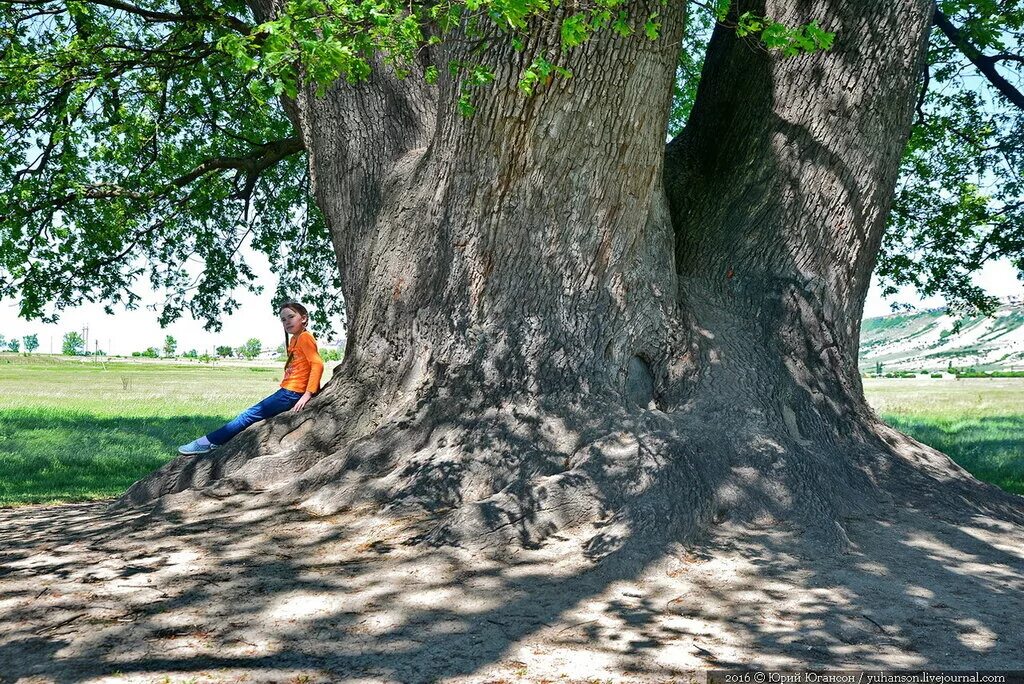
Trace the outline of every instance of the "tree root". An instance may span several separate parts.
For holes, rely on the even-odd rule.
[[[117,505],[141,505],[187,489],[217,494],[257,490],[275,501],[294,503],[317,517],[357,508],[414,516],[424,522],[416,541],[433,545],[456,545],[488,551],[535,547],[553,536],[577,539],[589,557],[601,558],[635,537],[687,543],[724,521],[755,528],[782,527],[800,531],[824,552],[841,553],[851,549],[844,520],[888,516],[896,505],[944,511],[945,516],[979,512],[1024,523],[1020,498],[978,482],[943,455],[879,423],[869,426],[877,439],[854,439],[839,445],[805,435],[793,440],[784,421],[774,427],[745,425],[733,416],[671,415],[610,405],[554,411],[535,402],[479,408],[420,402],[357,439],[337,439],[338,417],[287,418],[253,429],[227,447],[204,456],[181,456],[130,488]]]

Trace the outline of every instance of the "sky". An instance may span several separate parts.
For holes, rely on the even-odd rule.
[[[114,315],[105,314],[101,305],[88,305],[64,311],[58,323],[50,325],[18,319],[16,302],[0,299],[0,334],[9,339],[38,334],[39,353],[60,353],[64,334],[72,330],[81,333],[88,325],[88,347],[90,351],[98,349],[114,355],[129,355],[134,351],[142,351],[151,346],[162,348],[166,334],[176,338],[178,354],[194,349],[199,353],[214,353],[216,347],[222,345],[237,347],[252,337],[260,339],[265,349],[273,349],[283,343],[283,334],[275,312],[271,308],[272,286],[266,286],[263,294],[257,295],[241,290],[235,293],[240,305],[234,314],[223,318],[223,330],[217,334],[205,331],[202,323],[185,316],[163,330],[158,324],[156,312],[145,307],[159,300],[155,292],[140,287],[139,294],[143,296],[143,305],[132,311],[116,311]],[[1007,260],[990,263],[976,275],[976,282],[992,294],[1001,297],[1024,297],[1024,283],[1016,279],[1015,270]],[[942,298],[923,300],[907,287],[896,298],[884,299],[874,283],[865,304],[865,317],[883,316],[891,312],[891,305],[895,302],[921,308],[942,306]],[[265,257],[251,250],[246,257],[257,276],[256,282],[274,283]]]
[[[221,319],[223,326],[221,332],[209,332],[203,329],[204,321],[193,320],[187,312],[179,320],[165,328],[159,327],[157,311],[147,308],[160,300],[159,295],[147,287],[145,281],[139,281],[136,292],[143,298],[138,308],[130,311],[115,307],[113,316],[106,314],[101,304],[88,304],[61,312],[59,322],[50,325],[19,319],[16,301],[0,298],[0,334],[9,340],[31,334],[38,334],[39,353],[53,353],[61,353],[63,335],[76,330],[80,335],[88,327],[87,343],[89,351],[100,350],[112,355],[126,355],[152,347],[163,348],[165,336],[170,335],[176,339],[178,355],[193,349],[200,353],[215,354],[215,347],[224,345],[238,347],[251,338],[259,338],[265,350],[273,349],[284,343],[284,334],[271,303],[275,281],[265,256],[247,247],[245,258],[256,276],[255,282],[264,284],[264,293],[256,295],[242,288],[235,291],[239,306],[235,313]],[[323,339],[318,338],[321,348],[328,346]],[[340,341],[340,328],[335,336]]]
[[[1010,297],[1024,298],[1024,283],[1016,278],[1017,272],[1007,258],[987,263],[973,278],[974,283],[993,295],[1003,299]],[[887,315],[892,312],[893,303],[910,305],[914,308],[923,309],[943,306],[945,302],[941,297],[921,298],[912,287],[904,287],[896,296],[889,298],[883,297],[874,278],[865,304],[864,317],[868,318]]]

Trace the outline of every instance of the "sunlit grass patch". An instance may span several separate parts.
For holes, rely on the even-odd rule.
[[[884,415],[885,420],[894,427],[943,452],[979,479],[995,484],[1008,491],[1024,495],[1024,416],[999,416],[970,418],[928,415]]]
[[[977,478],[1018,494],[1024,494],[1024,379],[1014,378],[992,379],[944,379],[921,378],[913,380],[900,379],[896,380],[873,379],[865,381],[865,389],[868,399],[890,425],[945,453]]]
[[[16,363],[0,363],[0,506],[104,498],[119,495],[133,482],[156,469],[176,455],[176,447],[212,429],[277,389],[281,367],[214,366],[119,362],[76,362],[38,356],[18,358]]]
[[[0,410],[0,505],[98,499],[119,495],[133,482],[156,469],[176,455],[176,447],[220,425],[234,413],[199,414],[193,406],[193,414],[161,416],[151,401],[138,404],[134,415],[113,416],[92,412],[41,407],[28,407]]]
[[[218,426],[226,416],[201,415],[162,417],[100,417],[90,413],[36,407],[0,411],[0,505],[22,504],[63,500],[86,500],[116,496],[124,491],[131,483],[158,468],[175,454],[176,446]]]

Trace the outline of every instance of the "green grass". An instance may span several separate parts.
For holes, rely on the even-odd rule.
[[[284,364],[257,367],[196,364],[180,365],[163,362],[85,362],[37,355],[30,357],[0,354],[0,506],[46,502],[87,500],[117,496],[135,481],[175,456],[177,446],[218,427],[242,410],[276,390]]]
[[[869,401],[890,425],[947,454],[956,462],[981,480],[995,484],[1010,492],[1024,494],[1024,378],[987,378],[935,379],[926,377],[908,380],[866,379],[863,384]]]
[[[862,334],[871,333],[894,328],[904,325],[906,323],[922,317],[922,315],[932,315],[928,314],[913,313],[915,314],[890,315],[883,317],[877,317],[866,319],[862,322]]]
[[[18,504],[59,500],[84,500],[114,496],[122,492],[134,481],[158,468],[174,454],[177,446],[217,427],[229,416],[225,414],[160,417],[102,417],[91,413],[51,408],[21,408],[0,411],[0,505]]]
[[[281,373],[281,363],[263,366],[179,364],[156,361],[82,362],[38,355],[31,357],[0,353],[0,506],[105,498],[119,495],[133,482],[173,458],[177,446],[211,430],[276,389]],[[915,379],[865,379],[865,389],[869,400],[890,424],[943,451],[976,476],[1010,491],[1024,494],[1024,378],[1003,378],[947,380],[924,377]]]

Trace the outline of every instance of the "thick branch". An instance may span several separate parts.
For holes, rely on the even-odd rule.
[[[924,123],[925,119],[924,106],[926,97],[930,83],[930,70],[929,65],[925,63],[923,71],[923,82],[918,97],[915,108],[917,115],[915,125],[920,125]]]
[[[301,139],[296,136],[264,144],[255,154],[242,157],[213,157],[202,162],[188,172],[166,183],[160,188],[150,191],[138,191],[119,185],[106,183],[87,185],[82,191],[69,193],[58,199],[38,204],[28,208],[26,213],[34,213],[45,208],[59,209],[77,199],[108,199],[121,197],[139,200],[153,200],[165,195],[171,191],[185,186],[213,171],[229,169],[235,169],[246,174],[247,186],[252,185],[261,173],[283,159],[304,149]],[[2,216],[0,220],[6,220],[8,216]]]
[[[249,178],[253,178],[283,159],[304,149],[302,141],[297,135],[288,138],[263,144],[258,153],[244,157],[215,157],[205,161],[190,172],[170,182],[173,186],[181,187],[213,170],[234,168],[245,172]]]
[[[1024,62],[1024,58],[1013,55],[1003,54],[992,56],[985,55],[963,35],[960,31],[936,5],[934,11],[934,22],[954,46],[958,48],[998,91],[1019,109],[1024,110],[1024,94],[1000,74],[996,68],[996,64],[1001,61],[1019,61]]]
[[[180,14],[150,10],[118,0],[89,0],[89,4],[102,6],[136,15],[148,21],[175,23],[201,23],[223,25],[244,35],[249,35],[252,31],[252,26],[232,15],[202,15]],[[8,0],[3,4],[17,4],[27,6],[35,6],[47,4],[49,0]]]

